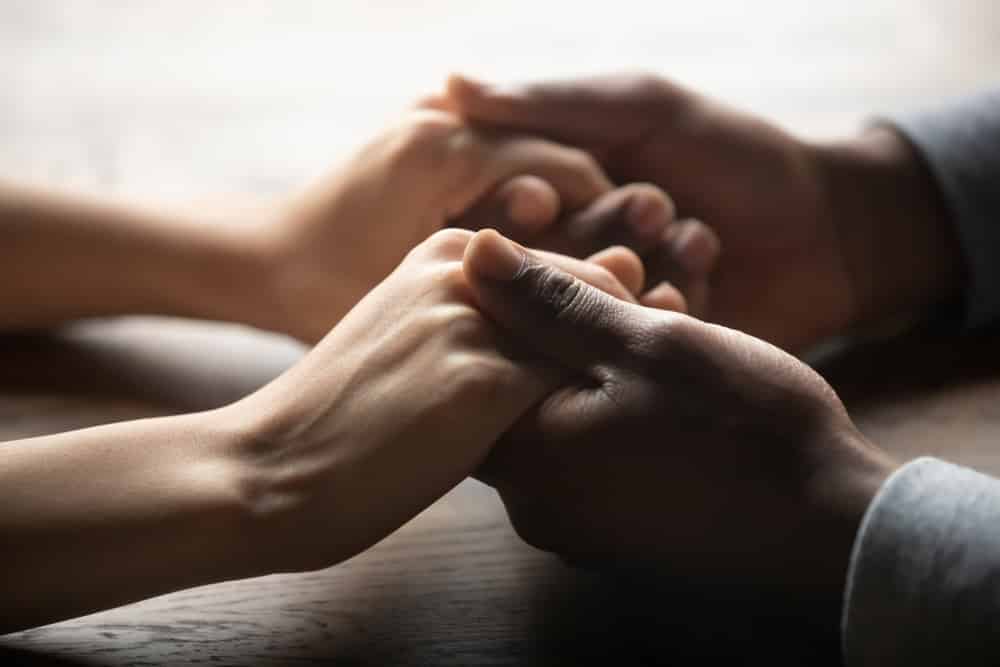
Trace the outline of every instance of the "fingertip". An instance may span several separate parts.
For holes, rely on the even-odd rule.
[[[461,73],[453,73],[448,76],[446,83],[446,91],[449,96],[459,99],[466,99],[470,97],[477,97],[481,95],[486,88],[485,84],[471,77]]]
[[[680,265],[692,276],[704,276],[712,272],[721,254],[721,243],[716,233],[704,223],[696,220],[686,220],[679,224],[679,228],[670,240],[671,251]]]
[[[641,296],[639,300],[640,304],[647,307],[684,313],[688,312],[687,302],[684,296],[674,286],[667,282],[661,282],[653,288],[649,290]]]
[[[455,113],[457,109],[454,103],[448,95],[439,93],[431,94],[419,99],[414,106],[418,109],[424,109]]]
[[[594,263],[606,269],[633,295],[638,295],[645,281],[645,268],[639,256],[629,248],[622,246],[612,246],[590,256],[587,261]]]
[[[513,178],[501,188],[499,195],[505,206],[506,214],[509,220],[517,229],[521,235],[530,236],[539,232],[557,219],[560,209],[560,198],[555,188],[543,179],[529,175]]]
[[[628,206],[627,219],[637,237],[646,241],[655,240],[662,236],[673,218],[674,212],[673,204],[669,197],[659,188],[649,185],[634,185],[629,187],[630,202]]]
[[[469,280],[474,282],[478,280],[497,282],[508,282],[513,280],[521,270],[527,256],[524,249],[492,229],[484,229],[476,233],[467,246],[463,260],[463,267]]]

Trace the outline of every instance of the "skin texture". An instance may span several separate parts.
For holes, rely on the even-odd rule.
[[[669,191],[681,219],[693,218],[704,222],[673,225],[665,234],[682,247],[646,265],[650,280],[671,280],[687,297],[693,314],[752,334],[796,352],[831,336],[877,325],[884,319],[922,317],[936,304],[955,295],[964,280],[959,248],[936,186],[915,151],[891,129],[878,128],[842,141],[812,145],[759,118],[727,107],[655,75],[622,75],[504,87],[453,76],[445,93],[426,100],[426,106],[458,112],[472,121],[512,130],[531,132],[589,150],[616,182],[645,181]],[[715,271],[708,271],[721,247]]]
[[[220,221],[161,207],[156,209],[0,183],[0,329],[46,328],[75,318],[127,314],[161,314],[238,322],[288,334],[310,343],[318,341],[362,296],[388,274],[415,245],[444,226],[496,227],[519,239],[583,258],[613,245],[629,246],[647,255],[672,252],[658,240],[672,221],[673,204],[661,190],[644,184],[613,189],[599,167],[586,153],[538,139],[496,135],[464,127],[454,115],[414,110],[322,180],[256,217]]]
[[[397,264],[411,247],[445,225],[477,229],[491,225],[537,248],[585,257],[611,245],[624,245],[643,253],[671,251],[659,242],[673,215],[673,204],[663,192],[651,186],[632,185],[615,191],[601,169],[586,152],[540,139],[511,133],[499,134],[470,128],[454,115],[418,109],[359,152],[351,161],[298,197],[262,233],[277,271],[274,312],[282,322],[299,322],[298,336],[309,341],[321,334]]]
[[[832,617],[838,612],[850,549],[863,512],[895,464],[861,437],[832,389],[815,372],[777,347],[742,333],[684,315],[630,304],[594,290],[564,272],[533,259],[520,248],[492,232],[480,232],[465,255],[465,268],[480,308],[510,336],[574,377],[525,415],[500,441],[479,474],[498,489],[517,531],[529,543],[587,565],[644,564],[677,576],[753,581],[777,590],[809,595],[826,603],[822,611]]]
[[[472,232],[445,229],[421,244],[328,335],[288,372],[240,402],[209,412],[137,421],[6,443],[0,446],[0,532],[10,547],[0,551],[0,634],[179,589],[227,579],[329,566],[357,554],[390,533],[480,466],[493,443],[525,410],[559,385],[561,374],[544,363],[529,360],[499,338],[497,328],[476,309],[460,262]],[[552,262],[625,299],[632,299],[629,290],[605,268],[579,260],[542,254],[540,261]],[[637,256],[618,249],[615,260],[625,280],[636,285],[643,277]]]
[[[954,292],[962,277],[940,209],[916,198],[933,192],[911,150],[889,131],[834,145],[812,147],[769,125],[655,78],[611,78],[579,83],[503,89],[456,79],[434,105],[490,125],[471,129],[445,110],[416,112],[246,234],[179,232],[165,219],[94,207],[83,225],[74,205],[50,207],[46,197],[7,197],[0,220],[21,255],[0,284],[32,284],[30,300],[11,289],[6,327],[42,325],[81,315],[163,311],[246,322],[321,343],[295,368],[242,402],[211,412],[5,444],[0,454],[0,526],[8,527],[20,549],[5,556],[3,629],[14,629],[209,581],[330,565],[371,546],[474,470],[498,488],[519,533],[532,543],[583,563],[644,563],[685,576],[732,576],[805,591],[838,609],[849,549],[863,511],[895,464],[860,437],[830,386],[807,367],[764,340],[682,314],[646,307],[684,309],[686,300],[664,281],[676,282],[694,311],[795,350],[887,314],[914,314]],[[29,230],[41,219],[61,262],[89,261],[94,223],[111,222],[105,259],[65,272],[37,270],[42,253]],[[503,227],[519,239],[583,256],[614,242],[636,248],[646,267],[627,249],[606,250],[587,263],[527,254],[492,232],[438,231],[444,226]],[[122,581],[101,580],[103,558],[131,560]],[[552,265],[557,263],[620,298],[593,290]],[[578,146],[568,149],[518,132],[537,132]],[[912,240],[905,259],[892,242],[902,230]],[[889,290],[906,273],[917,276],[915,289]],[[128,283],[118,301],[101,301],[111,285]],[[135,457],[135,441],[152,444],[152,456]],[[651,183],[614,190],[611,179]],[[171,274],[180,266],[191,272],[187,281]],[[871,192],[854,183],[864,173]]]
[[[153,313],[242,322],[321,342],[288,373],[241,402],[210,412],[130,422],[4,444],[0,448],[0,532],[15,548],[0,553],[0,634],[195,585],[273,572],[327,566],[359,552],[396,528],[476,468],[500,433],[554,385],[557,375],[543,365],[524,364],[472,305],[459,260],[472,233],[443,226],[496,227],[591,258],[588,262],[550,254],[538,255],[629,301],[646,283],[643,263],[626,245],[654,253],[673,212],[669,198],[650,185],[613,188],[588,155],[541,140],[473,132],[445,113],[423,111],[410,114],[330,176],[255,223],[211,224],[194,216],[15,186],[0,186],[0,329],[46,327],[79,317]],[[684,308],[679,292],[663,286],[654,295],[662,308]]]

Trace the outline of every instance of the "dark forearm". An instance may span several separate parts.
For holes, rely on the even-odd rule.
[[[246,321],[253,318],[246,293],[259,295],[253,284],[258,252],[251,235],[237,233],[233,227],[203,224],[181,216],[0,184],[0,329],[45,327],[75,318],[127,314],[159,314]]]

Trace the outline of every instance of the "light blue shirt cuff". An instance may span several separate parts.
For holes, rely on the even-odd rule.
[[[967,328],[976,328],[1000,323],[1000,88],[972,96],[938,109],[888,119],[914,146],[925,160],[942,193],[947,208],[954,222],[968,270],[968,284],[965,298],[964,323]]]
[[[848,575],[842,622],[844,656],[847,667],[957,665],[971,667],[1000,664],[1000,480],[934,458],[921,458],[902,466],[883,485],[868,509],[856,537]]]

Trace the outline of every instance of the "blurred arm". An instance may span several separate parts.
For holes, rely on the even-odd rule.
[[[827,175],[829,207],[834,214],[862,303],[867,304],[860,320],[871,321],[892,317],[921,317],[938,304],[960,304],[965,327],[974,328],[1000,320],[1000,88],[932,111],[883,120],[857,138],[820,146],[817,153]]]
[[[856,137],[820,146],[817,152],[818,162],[825,174],[827,205],[837,231],[859,305],[856,320],[869,326],[898,321],[907,323],[924,318],[938,306],[956,300],[964,286],[966,268],[955,225],[942,193],[921,155],[897,129],[883,125],[872,128]]]
[[[259,266],[250,235],[241,238],[230,228],[208,225],[177,216],[0,183],[0,330],[45,327],[79,317],[145,313],[246,321],[243,294],[254,291],[253,266]]]
[[[968,287],[965,294],[965,325],[974,327],[997,322],[1000,318],[1000,88],[996,88],[937,109],[892,119],[892,123],[907,137],[924,159],[943,196],[947,211],[954,224],[968,271]]]

